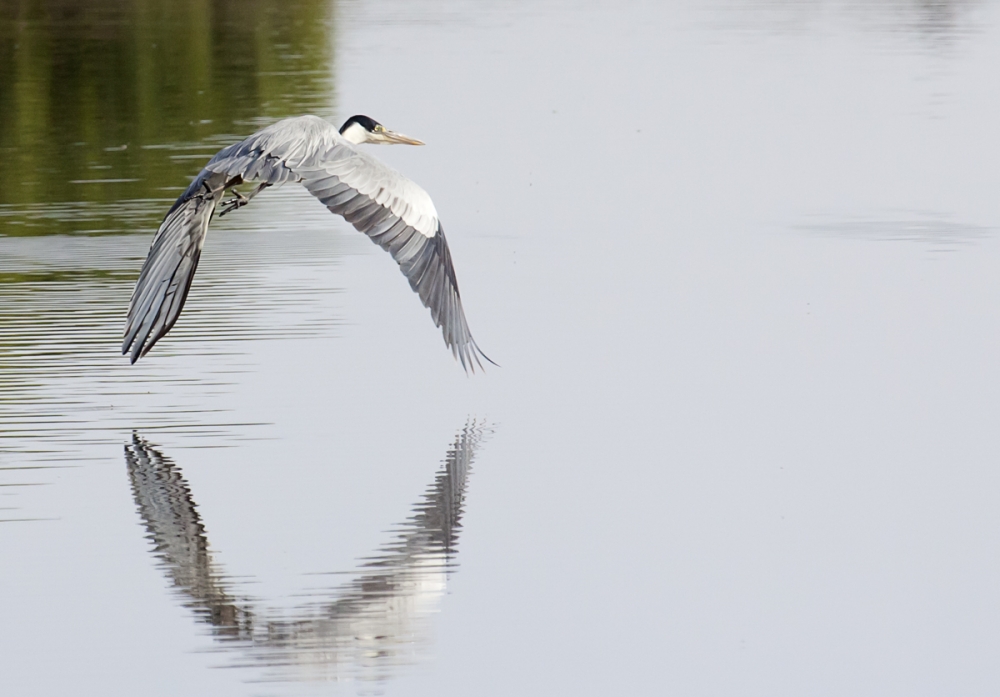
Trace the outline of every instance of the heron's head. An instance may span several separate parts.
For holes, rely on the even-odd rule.
[[[381,144],[398,144],[425,145],[420,141],[409,137],[402,134],[390,131],[379,123],[369,117],[361,115],[354,115],[344,123],[339,132],[350,142],[356,144],[366,143]]]

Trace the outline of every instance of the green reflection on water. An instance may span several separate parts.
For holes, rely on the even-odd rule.
[[[93,233],[151,232],[166,210],[159,200],[172,200],[217,149],[283,116],[305,113],[328,114],[332,111],[335,4],[327,0],[0,0],[0,205],[0,236]],[[144,201],[122,217],[121,202]]]

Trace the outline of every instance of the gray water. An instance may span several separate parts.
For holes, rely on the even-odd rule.
[[[0,1],[0,593],[0,691],[5,695],[994,695],[1000,682],[1000,429],[1000,211],[1000,91],[1000,2],[411,2]],[[288,186],[213,224],[187,306],[176,328],[134,367],[117,352],[129,295],[155,228],[173,199],[214,151],[268,122],[301,112],[340,121],[361,112],[429,144],[373,150],[430,192],[447,229],[470,325],[482,349],[502,366],[467,378],[390,258],[301,190]]]

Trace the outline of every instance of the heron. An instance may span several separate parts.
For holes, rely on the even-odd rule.
[[[242,207],[267,188],[291,181],[301,183],[310,193],[385,250],[389,252],[443,334],[445,343],[467,372],[491,361],[479,348],[471,334],[464,313],[451,255],[434,203],[421,187],[356,146],[366,143],[424,145],[421,141],[389,130],[370,117],[355,114],[339,129],[321,117],[307,115],[283,119],[224,149],[213,156],[169,210],[156,233],[130,299],[122,349],[133,365],[173,328],[184,305],[195,274],[210,223],[221,201],[220,217]],[[245,183],[257,183],[245,196],[234,188]],[[226,191],[231,191],[233,197],[223,202]]]

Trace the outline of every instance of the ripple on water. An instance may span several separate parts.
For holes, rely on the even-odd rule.
[[[336,228],[342,224],[305,192],[289,187],[260,196],[252,209],[214,222],[186,308],[173,332],[156,346],[152,354],[132,367],[120,353],[121,332],[130,295],[156,225],[148,226],[149,215],[162,217],[170,202],[149,200],[102,204],[94,213],[88,203],[1,209],[0,217],[41,224],[50,216],[93,215],[97,219],[116,213],[149,231],[139,234],[13,236],[0,237],[0,457],[0,492],[51,482],[25,466],[48,467],[87,459],[87,446],[141,427],[146,434],[170,430],[217,444],[236,439],[262,437],[261,424],[237,423],[225,398],[239,373],[254,369],[248,340],[297,340],[336,335],[341,322],[332,296],[339,292],[336,269],[342,252]],[[34,472],[35,480],[22,480],[27,472]]]
[[[808,233],[837,238],[883,242],[914,242],[926,245],[936,251],[951,251],[961,246],[976,243],[996,233],[995,228],[957,220],[946,214],[929,211],[894,211],[881,215],[842,217],[815,215],[809,217],[807,221],[796,225],[795,229]]]

